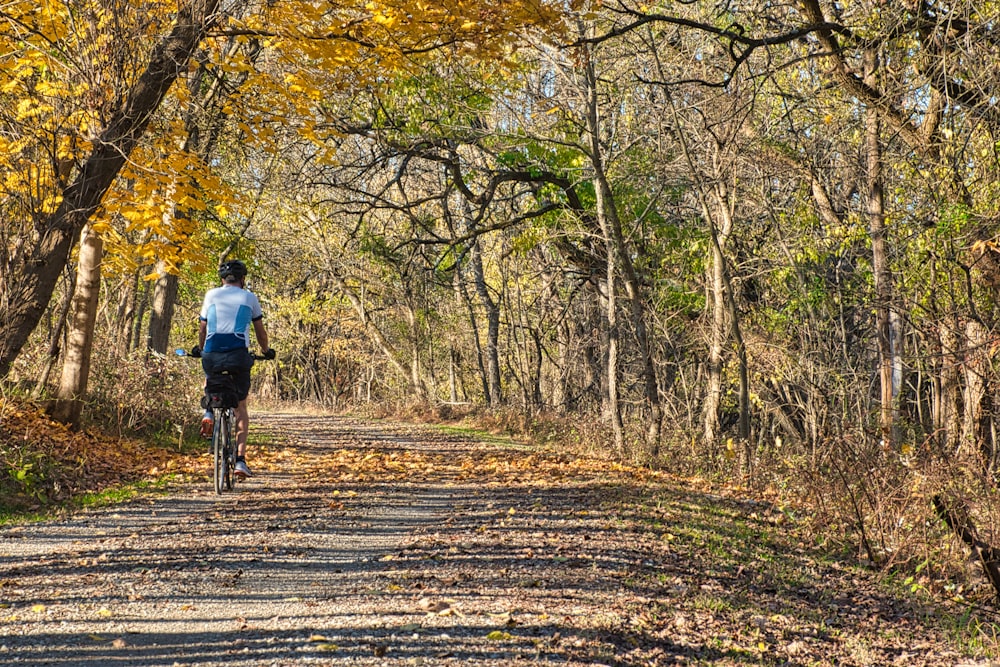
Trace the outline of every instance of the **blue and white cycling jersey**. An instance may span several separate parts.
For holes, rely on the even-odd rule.
[[[236,285],[227,284],[210,290],[206,293],[199,318],[207,323],[207,334],[203,352],[224,352],[242,348],[249,348],[249,330],[252,322],[263,318],[261,305],[255,294]]]

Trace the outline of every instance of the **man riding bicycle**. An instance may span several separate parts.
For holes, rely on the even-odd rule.
[[[205,295],[199,318],[199,344],[203,369],[208,377],[226,370],[233,376],[239,402],[235,410],[236,422],[237,452],[234,473],[242,479],[251,476],[245,457],[249,425],[247,402],[250,386],[250,369],[255,361],[249,350],[249,330],[252,323],[256,339],[266,359],[274,359],[275,353],[269,346],[268,335],[264,326],[262,308],[257,296],[244,287],[248,268],[240,259],[223,262],[218,271],[222,286],[209,289]],[[212,410],[206,410],[201,427],[201,437],[211,437],[213,425]]]

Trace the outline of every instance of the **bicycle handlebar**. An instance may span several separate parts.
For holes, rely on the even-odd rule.
[[[202,355],[201,347],[195,346],[190,351],[179,348],[175,349],[175,354],[178,356],[188,356],[196,358],[200,358]],[[269,348],[268,353],[261,355],[251,353],[252,358],[255,360],[273,360],[277,357],[274,348]]]

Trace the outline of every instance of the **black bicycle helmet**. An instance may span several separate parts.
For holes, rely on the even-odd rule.
[[[247,268],[244,262],[240,260],[230,260],[222,264],[219,268],[218,272],[221,279],[225,281],[239,281],[246,277],[247,273]]]

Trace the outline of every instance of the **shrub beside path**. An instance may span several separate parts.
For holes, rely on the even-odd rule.
[[[767,505],[707,494],[668,477],[592,460],[578,460],[441,428],[335,417],[279,413],[255,416],[256,433],[274,437],[248,456],[256,477],[219,497],[200,474],[177,482],[167,492],[42,523],[0,527],[0,664],[75,666],[426,665],[876,665],[943,666],[991,664],[981,643],[954,640],[933,606],[887,592],[872,575],[814,552]]]

